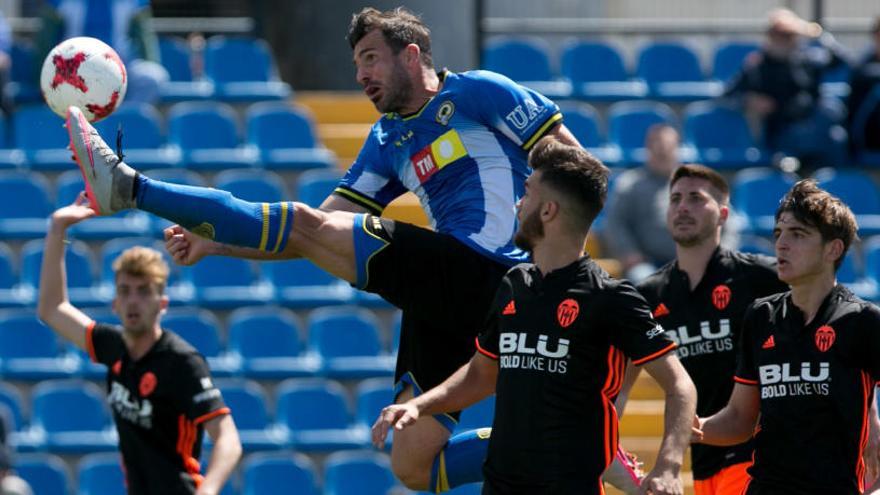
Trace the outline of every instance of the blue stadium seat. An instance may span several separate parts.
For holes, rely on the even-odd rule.
[[[639,54],[636,74],[648,84],[650,97],[667,100],[678,101],[685,101],[715,97],[720,95],[723,89],[722,84],[716,81],[709,81],[705,80],[696,54],[684,44],[675,42],[653,42],[642,48]]]
[[[880,287],[880,236],[873,236],[863,241],[862,249],[864,261],[864,272],[866,279],[875,285],[875,287]],[[875,302],[880,298],[876,293],[873,299]]]
[[[298,308],[309,308],[321,306],[348,304],[353,302],[356,291],[346,282],[331,275],[318,267],[308,260],[297,259],[293,260],[265,262],[261,266],[266,277],[274,286],[278,303],[287,307]]]
[[[125,477],[121,463],[121,457],[115,453],[108,453],[104,454],[92,454],[85,456],[79,461],[77,470],[78,488],[77,495],[126,495]]]
[[[357,386],[355,392],[356,406],[354,422],[356,428],[361,429],[364,433],[364,435],[368,435],[382,408],[394,402],[394,393],[392,381],[386,378],[374,378],[360,381]],[[390,448],[392,431],[386,441],[386,445]]]
[[[561,57],[561,74],[572,82],[572,96],[579,98],[598,101],[615,101],[644,98],[647,94],[647,86],[644,82],[631,79],[626,69],[621,55],[614,45],[603,41],[595,40],[593,41],[574,41],[564,47]]]
[[[283,179],[276,173],[262,170],[244,169],[240,170],[225,170],[216,175],[214,179],[214,185],[216,189],[228,191],[238,198],[252,202],[267,202],[271,203],[284,201],[289,198]]]
[[[185,40],[177,37],[163,37],[159,37],[160,58],[169,75],[169,80],[162,85],[160,89],[161,99],[166,102],[176,102],[190,100],[203,100],[211,98],[214,93],[214,86],[212,82],[205,80],[195,80],[192,71],[189,46]]]
[[[770,154],[758,146],[750,131],[747,121],[739,110],[711,101],[691,103],[684,112],[684,143],[695,148],[697,161],[711,167],[721,169],[733,169],[770,164]]]
[[[238,372],[240,364],[225,352],[225,347],[220,338],[220,323],[216,316],[210,311],[200,308],[174,308],[161,321],[162,327],[170,330],[188,342],[205,357],[212,372],[216,376],[227,376]]]
[[[610,142],[620,149],[620,164],[629,166],[644,163],[646,156],[644,145],[648,129],[655,124],[666,123],[677,127],[677,119],[671,108],[667,104],[649,101],[626,101],[613,104],[608,111],[608,132]]]
[[[18,457],[15,462],[14,467],[16,474],[28,482],[34,494],[39,495],[69,495],[71,491],[71,475],[67,464],[59,457],[54,454],[29,454]]]
[[[618,148],[609,145],[606,137],[599,124],[599,117],[595,109],[587,104],[561,104],[561,108],[566,126],[584,147],[608,166],[613,166],[617,164],[620,158]]]
[[[110,413],[104,394],[98,386],[93,383],[79,380],[51,380],[38,383],[32,391],[32,415],[31,430],[45,436],[45,445],[51,453],[83,453],[116,450],[118,441],[116,432],[112,425]]]
[[[308,324],[309,348],[321,357],[323,375],[336,378],[364,378],[376,376],[389,376],[393,373],[395,361],[389,354],[383,351],[379,334],[379,323],[371,311],[362,308],[348,307],[318,308],[309,315]]]
[[[336,170],[311,170],[301,174],[297,182],[296,199],[301,202],[313,207],[319,207],[328,196],[333,193],[341,178],[341,174]]]
[[[191,170],[217,170],[229,168],[253,167],[257,158],[255,151],[240,146],[239,133],[236,122],[236,116],[232,108],[225,104],[214,102],[182,102],[171,106],[168,115],[169,143],[179,148],[182,155],[182,165]]]
[[[20,39],[15,39],[12,44],[10,52],[11,63],[10,80],[6,88],[8,94],[18,106],[42,102],[41,91],[35,76],[37,63],[42,65],[42,61],[37,61],[33,45]]]
[[[281,383],[277,389],[277,397],[276,420],[279,426],[287,432],[289,446],[301,452],[312,451],[327,451],[365,447],[370,439],[363,430],[353,427],[349,403],[344,389],[338,382],[315,379],[290,379]]]
[[[267,407],[268,399],[265,390],[256,382],[248,380],[222,381],[216,384],[222,394],[224,402],[230,409],[244,450],[248,452],[259,450],[269,450],[282,448],[284,443],[284,437],[279,430],[272,428]]]
[[[95,217],[72,226],[68,231],[73,238],[88,239],[107,239],[122,236],[137,236],[146,235],[150,228],[150,218],[146,213],[135,210],[126,210],[110,216]],[[72,204],[85,187],[81,172],[77,168],[62,173],[57,180],[55,208],[58,208]]]
[[[289,309],[268,306],[264,307],[238,308],[229,317],[229,352],[240,361],[244,376],[257,379],[281,379],[299,376],[312,376],[318,371],[320,363],[316,356],[305,353],[301,339],[302,331],[295,315]]]
[[[859,234],[864,237],[872,235],[880,234],[880,191],[870,175],[862,171],[854,169],[837,169],[829,167],[817,170],[814,175],[821,187],[842,200],[847,204],[855,215],[859,228]]]
[[[16,434],[19,430],[23,430],[25,426],[25,419],[23,411],[23,406],[24,400],[21,391],[17,388],[7,383],[0,383],[0,407],[5,407],[8,411],[8,417],[4,418],[7,422],[8,432],[7,430],[8,439],[13,445],[15,442]]]
[[[121,125],[123,136],[123,151],[126,162],[135,165],[139,170],[168,168],[176,166],[180,160],[179,153],[165,145],[165,140],[162,130],[162,117],[155,107],[146,103],[125,103],[109,116],[95,124],[95,128],[104,136],[108,144],[115,145],[115,138]]]
[[[280,100],[290,98],[292,94],[291,86],[279,79],[269,45],[263,39],[243,38],[232,38],[221,36],[213,36],[207,42],[204,53],[205,69],[206,76],[215,83],[216,98],[226,101],[238,101]]]
[[[39,174],[23,172],[5,171],[0,173],[0,238],[9,239],[21,239],[43,237],[47,230],[48,217],[51,212],[48,182]]]
[[[728,81],[739,72],[745,60],[749,54],[760,49],[760,45],[756,42],[744,41],[733,41],[729,42],[723,42],[717,45],[713,57],[712,79],[724,83]]]
[[[8,244],[0,241],[0,308],[19,307],[30,304],[34,301],[35,295],[32,290],[24,290],[19,285],[19,280],[18,265]]]
[[[737,250],[741,252],[748,253],[761,254],[769,256],[775,256],[775,243],[769,238],[752,235],[744,235],[740,240]]]
[[[387,455],[369,451],[344,451],[331,454],[326,460],[324,466],[324,495],[387,495],[391,489],[397,485],[395,478],[391,470],[390,463]]]
[[[0,110],[0,169],[14,169],[22,167],[25,162],[25,157],[23,151],[10,147],[13,143],[8,139],[10,118]]]
[[[860,297],[867,300],[876,300],[878,293],[878,281],[864,270],[865,265],[859,263],[859,254],[855,248],[859,246],[851,246],[851,247],[837,271],[836,276],[838,283],[843,284],[855,294]]]
[[[331,168],[335,166],[335,156],[333,152],[321,146],[316,137],[312,118],[302,107],[292,107],[288,104],[277,102],[263,102],[250,105],[246,114],[247,143],[258,149],[263,166],[272,170],[302,170],[316,168]]]
[[[495,395],[493,394],[467,408],[462,411],[459,422],[456,426],[455,431],[457,433],[480,428],[491,427],[493,423],[495,403]]]
[[[102,292],[95,281],[92,256],[86,244],[81,241],[74,241],[66,247],[65,258],[68,294],[70,301],[76,305],[91,306],[109,303],[108,295]],[[44,243],[40,238],[26,242],[22,249],[21,280],[22,286],[28,290],[37,291],[39,286],[40,275]]]
[[[313,462],[303,453],[286,452],[284,453],[257,453],[249,455],[243,462],[242,470],[243,478],[241,495],[263,495],[282,491],[286,493],[295,493],[299,495],[319,495],[316,483],[316,470]]]
[[[69,143],[69,135],[63,126],[64,120],[53,112],[45,104],[18,108],[13,116],[13,144],[24,152],[26,160],[32,170],[47,171],[63,171],[68,170],[75,165],[71,158],[71,152],[66,148]]]
[[[567,81],[556,80],[550,66],[550,48],[545,40],[534,38],[517,38],[499,37],[487,43],[484,47],[482,57],[482,65],[484,69],[500,73],[519,83],[532,88],[550,98],[570,97],[572,91],[571,84]]]
[[[226,309],[249,305],[264,304],[273,300],[274,296],[272,285],[259,278],[259,267],[254,261],[238,258],[211,256],[203,259],[188,269],[195,291],[196,300],[199,305],[209,308]]]
[[[194,171],[183,169],[159,169],[145,171],[144,175],[152,179],[175,184],[204,187],[209,186],[204,177],[199,173]],[[163,229],[173,224],[172,223],[155,215],[150,214],[152,224],[153,234],[158,238],[163,238]]]
[[[731,184],[731,199],[733,207],[742,215],[745,220],[744,232],[762,236],[768,236],[772,233],[775,226],[775,212],[781,199],[795,183],[795,177],[780,172],[769,168],[750,168],[739,171],[735,176]]]

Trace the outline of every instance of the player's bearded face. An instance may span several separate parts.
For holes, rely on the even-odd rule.
[[[544,228],[540,216],[540,207],[536,207],[522,219],[519,228],[514,237],[514,242],[516,246],[524,250],[529,251],[533,250],[535,243],[539,240],[544,237]]]
[[[689,177],[678,179],[670,192],[670,201],[667,213],[667,227],[674,241],[679,245],[685,247],[691,247],[699,245],[714,238],[720,221],[721,207],[709,191],[706,181]]]
[[[413,86],[412,81],[409,75],[405,70],[402,62],[391,64],[391,69],[385,89],[385,95],[379,100],[375,102],[376,109],[383,113],[392,112],[400,113],[405,108],[413,93]],[[397,60],[397,55],[394,60]]]

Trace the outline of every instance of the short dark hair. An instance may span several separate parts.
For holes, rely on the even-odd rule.
[[[692,178],[705,180],[711,184],[722,196],[716,199],[721,203],[727,204],[729,200],[730,191],[728,182],[722,175],[713,169],[703,165],[697,164],[688,164],[679,167],[673,172],[669,187],[671,189],[677,181],[683,178]]]
[[[774,218],[777,222],[783,213],[790,212],[799,222],[817,229],[825,242],[839,238],[845,246],[840,258],[835,262],[835,269],[839,268],[852,242],[856,240],[858,226],[854,215],[848,206],[842,201],[819,187],[814,179],[804,179],[797,182],[786,194],[781,201]]]
[[[403,7],[383,12],[371,7],[366,7],[352,17],[347,37],[352,50],[362,38],[375,29],[380,29],[386,41],[395,55],[412,43],[419,47],[421,55],[421,62],[425,67],[432,68],[433,64],[431,52],[430,30],[420,17]]]
[[[536,171],[542,171],[541,182],[547,185],[567,199],[574,211],[565,213],[571,222],[572,227],[584,232],[588,231],[593,221],[603,208],[607,194],[609,170],[602,162],[583,148],[564,144],[552,137],[544,137],[534,146],[529,155],[529,165]]]

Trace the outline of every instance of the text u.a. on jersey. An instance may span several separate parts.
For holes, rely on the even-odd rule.
[[[880,309],[854,296],[848,289],[838,285],[826,297],[813,321],[805,326],[803,314],[793,303],[789,292],[757,300],[746,313],[736,381],[758,387],[760,398],[760,418],[755,440],[755,464],[750,469],[753,485],[782,493],[845,495],[862,493],[865,469],[861,454],[868,439],[868,416],[876,382],[880,376]]]
[[[734,385],[733,376],[736,369],[736,358],[743,316],[746,309],[755,299],[788,290],[787,286],[778,279],[775,268],[775,260],[766,256],[736,252],[718,247],[708,261],[704,275],[697,285],[691,291],[689,277],[674,261],[666,265],[638,285],[638,289],[648,302],[654,317],[664,328],[670,338],[678,344],[677,355],[694,382],[698,392],[697,414],[702,417],[708,417],[722,409],[727,403]],[[695,444],[691,448],[693,476],[696,480],[708,479],[727,466],[751,460],[753,447],[750,441],[735,446],[723,447]]]
[[[378,215],[393,199],[410,190],[418,197],[433,228],[439,232],[451,235],[480,252],[508,266],[527,260],[527,254],[512,243],[516,227],[515,205],[524,192],[524,182],[530,172],[527,163],[528,150],[562,119],[558,106],[537,92],[519,85],[504,76],[488,71],[473,71],[462,73],[444,71],[439,74],[442,82],[441,90],[413,115],[385,114],[373,127],[356,160],[334,192]]]
[[[499,371],[496,389],[496,412],[485,471],[488,482],[496,481],[506,486],[548,487],[565,480],[583,481],[582,489],[597,485],[598,478],[615,454],[618,438],[616,413],[612,404],[621,386],[627,357],[640,365],[671,351],[675,346],[651,316],[648,305],[631,284],[611,278],[589,258],[585,257],[569,265],[544,275],[533,265],[517,265],[506,274],[500,286],[485,329],[477,339],[478,351],[498,361]]]
[[[149,351],[135,362],[129,356],[122,338],[122,328],[101,324],[89,326],[87,337],[88,352],[92,360],[108,366],[107,378],[108,400],[119,437],[119,444],[129,495],[173,494],[193,494],[202,479],[199,462],[204,422],[229,412],[222,399],[220,391],[214,386],[205,360],[194,348],[174,333],[166,330]]]

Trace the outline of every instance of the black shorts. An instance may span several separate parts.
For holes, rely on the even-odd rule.
[[[404,223],[368,215],[357,215],[355,222],[355,246],[359,288],[377,294],[403,310],[399,348],[395,376],[396,393],[400,392],[405,384],[411,384],[416,395],[441,383],[471,358],[475,351],[475,337],[482,329],[499,283],[509,268],[481,254],[453,237]],[[438,416],[441,422],[451,430],[459,414]]]
[[[512,484],[487,478],[484,482],[481,493],[483,495],[597,495],[604,494],[601,480],[592,481],[580,479],[569,479],[537,484]]]

